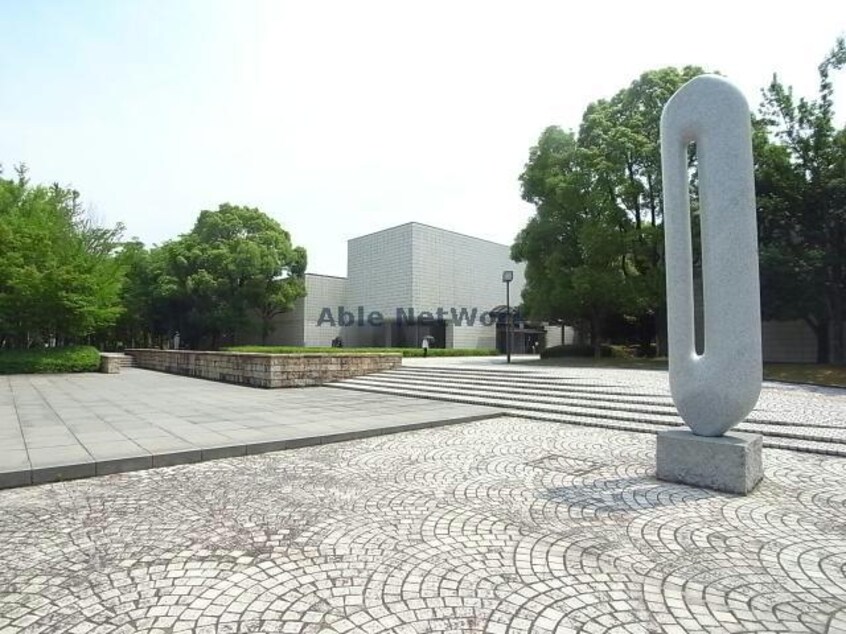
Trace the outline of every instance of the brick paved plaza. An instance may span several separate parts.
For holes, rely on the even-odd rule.
[[[0,491],[0,630],[7,632],[684,632],[846,632],[846,459],[766,449],[766,479],[753,495],[741,498],[653,480],[654,436],[512,418],[498,419],[275,453]]]
[[[740,427],[765,433],[765,481],[747,498],[654,480],[654,432],[680,424],[668,396],[666,372],[502,366],[495,361],[409,362],[402,369],[323,388],[267,391],[136,370],[117,375],[5,377],[0,392],[0,467],[23,453],[36,477],[61,475],[61,455],[82,450],[87,477],[106,469],[138,471],[0,490],[0,633],[105,632],[409,632],[846,632],[846,420],[846,390],[766,383],[757,409]],[[150,468],[168,461],[201,463]],[[59,455],[52,467],[33,462]],[[391,435],[407,425],[428,428]],[[118,454],[97,456],[111,444]]]

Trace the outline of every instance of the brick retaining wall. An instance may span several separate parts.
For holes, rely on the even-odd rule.
[[[134,358],[136,367],[164,372],[257,387],[272,388],[312,386],[394,368],[401,365],[401,355],[392,353],[334,355],[322,353],[312,354],[280,354],[140,349],[127,349],[126,353]]]

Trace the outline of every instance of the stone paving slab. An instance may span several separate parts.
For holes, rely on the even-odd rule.
[[[401,397],[346,393],[322,387],[279,390],[266,390],[212,382],[136,369],[124,369],[121,374],[17,375],[0,377],[0,488],[194,462],[318,444],[435,425],[464,422],[498,414],[497,410],[483,406],[449,404]]]
[[[735,496],[655,480],[654,436],[514,418],[499,419],[266,454],[0,491],[0,632],[17,633],[276,632],[364,634],[374,632],[599,633],[846,632],[846,459],[764,449],[765,479],[750,496]]]

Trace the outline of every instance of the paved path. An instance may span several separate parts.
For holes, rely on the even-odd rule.
[[[0,631],[11,633],[296,632],[304,633],[445,632],[533,633],[606,632],[815,632],[846,632],[846,459],[770,449],[765,451],[765,481],[747,498],[654,481],[654,436],[522,419],[498,419],[282,452],[0,491]]]
[[[505,365],[500,359],[408,360],[399,369],[343,381],[333,386],[375,394],[424,397],[439,401],[495,407],[506,413],[543,420],[650,433],[683,425],[670,398],[667,371],[548,367],[526,364]],[[736,430],[763,433],[767,447],[846,456],[846,389],[818,387],[765,382],[757,408]]]
[[[263,452],[471,419],[493,415],[497,411],[481,406],[453,404],[319,388],[264,390],[126,368],[121,374],[39,375],[0,376],[0,488]]]

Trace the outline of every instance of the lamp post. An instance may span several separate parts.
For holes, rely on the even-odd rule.
[[[511,323],[512,321],[510,307],[510,284],[513,279],[513,271],[507,270],[502,272],[502,280],[506,285],[506,343],[507,363],[511,363]]]

